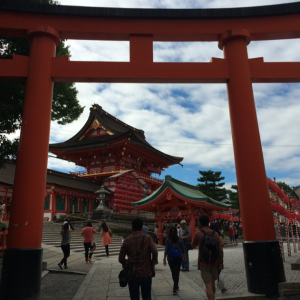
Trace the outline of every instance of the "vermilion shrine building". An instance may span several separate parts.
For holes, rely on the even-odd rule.
[[[97,196],[95,193],[99,188],[99,183],[94,180],[83,178],[69,174],[64,173],[53,170],[47,169],[47,174],[45,190],[44,215],[44,220],[52,220],[56,217],[74,212],[93,212],[99,204],[99,200],[96,200]],[[5,204],[5,212],[3,219],[4,221],[8,221],[10,216],[14,184],[14,179],[16,166],[14,163],[6,162],[6,169],[0,169],[0,199],[4,200]]]
[[[77,165],[85,168],[85,171],[77,172],[71,172],[71,174],[84,178],[96,181],[101,185],[115,192],[113,198],[109,199],[107,204],[109,209],[113,210],[120,213],[131,213],[132,208],[131,203],[139,200],[157,190],[164,181],[151,175],[154,173],[160,175],[163,170],[174,164],[179,164],[184,159],[181,157],[175,157],[164,153],[151,146],[146,140],[144,131],[133,127],[125,123],[103,110],[101,106],[94,104],[90,110],[90,115],[86,123],[80,131],[70,139],[65,142],[56,144],[50,144],[49,151],[57,155],[57,158],[73,162]]]
[[[162,225],[163,221],[169,221],[176,223],[183,219],[187,220],[189,222],[191,230],[191,236],[194,236],[195,232],[195,221],[199,216],[201,214],[205,214],[209,216],[212,221],[213,215],[213,211],[229,210],[230,205],[222,203],[208,197],[199,191],[198,187],[191,185],[175,179],[168,175],[167,175],[162,186],[152,194],[141,200],[132,204],[135,208],[145,211],[153,212],[156,214],[155,219],[159,225],[158,232],[159,236],[162,237],[163,227]],[[162,245],[162,239],[161,237],[158,244]]]

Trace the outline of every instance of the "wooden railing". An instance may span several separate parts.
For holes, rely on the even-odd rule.
[[[2,252],[3,254],[6,247],[6,241],[8,233],[8,231],[1,231],[0,233],[1,239],[0,250],[1,254]]]

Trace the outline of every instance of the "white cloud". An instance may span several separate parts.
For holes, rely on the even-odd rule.
[[[226,86],[224,84],[97,84],[80,83],[76,85],[79,91],[78,97],[81,105],[86,107],[81,117],[70,125],[61,126],[54,122],[51,123],[51,143],[61,142],[67,140],[79,131],[88,118],[90,106],[95,103],[102,105],[103,109],[125,122],[133,126],[144,130],[148,141],[158,149],[171,155],[184,157],[184,163],[194,165],[200,168],[206,168],[226,170],[234,173],[234,163]],[[298,113],[300,109],[299,95],[300,89],[300,84],[253,84],[262,144],[273,146],[263,148],[265,163],[268,173],[272,172],[294,184],[300,184],[299,174],[300,166],[299,154],[300,150]],[[291,2],[281,0],[275,1],[259,0],[237,1],[232,0],[200,1],[178,1],[132,0],[128,1],[114,0],[107,1],[101,0],[87,0],[83,2],[78,0],[60,0],[62,5],[74,5],[145,8],[149,7],[172,8],[206,8],[266,5]],[[206,43],[162,43],[154,43],[154,61],[208,62],[211,57],[223,57],[223,53],[218,48],[216,42]],[[67,44],[71,46],[72,60],[111,61],[129,61],[129,42],[85,41],[68,40]],[[249,58],[264,57],[265,61],[300,61],[300,40],[283,40],[281,41],[251,42],[248,48]],[[63,169],[67,171],[76,170],[75,165],[50,158],[49,167]]]
[[[244,1],[236,0],[187,0],[183,1],[179,0],[120,0],[86,0],[83,2],[80,0],[59,0],[62,5],[88,6],[105,7],[112,7],[135,8],[220,8],[237,7],[256,6],[278,4],[292,2],[288,0],[242,0]]]

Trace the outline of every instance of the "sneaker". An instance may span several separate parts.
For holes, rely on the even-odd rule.
[[[88,264],[88,260],[87,259],[86,264]]]
[[[175,290],[173,290],[173,295],[178,295],[178,292]]]
[[[59,262],[58,266],[59,266],[61,270],[63,270],[62,266]]]
[[[92,259],[90,258],[88,258],[88,260],[91,264],[92,263]]]
[[[221,290],[222,295],[223,294],[227,293],[227,289],[225,288]]]
[[[68,269],[68,266],[64,266],[64,269]]]

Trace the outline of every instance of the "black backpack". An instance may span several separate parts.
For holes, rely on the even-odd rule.
[[[215,234],[215,231],[212,230],[211,234],[206,233],[204,230],[200,230],[204,235],[201,241],[201,245],[199,249],[199,254],[200,252],[201,259],[208,263],[215,262],[219,257],[219,240]]]

